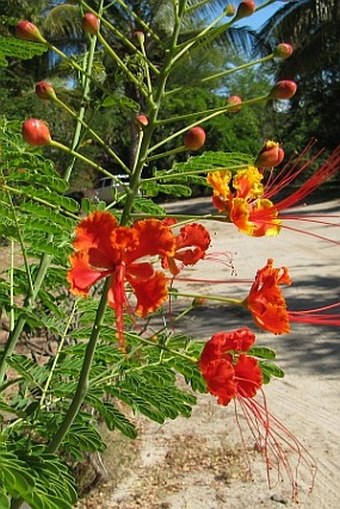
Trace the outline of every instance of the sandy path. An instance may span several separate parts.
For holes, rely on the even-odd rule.
[[[129,509],[139,508],[152,509],[237,509],[292,507],[289,482],[279,483],[270,490],[267,486],[265,470],[260,454],[253,451],[254,442],[247,441],[249,459],[251,464],[254,481],[248,477],[244,453],[240,454],[241,442],[232,407],[225,408],[217,405],[213,397],[202,395],[191,420],[179,419],[160,427],[153,423],[147,423],[140,439],[138,457],[130,475],[124,478],[112,494],[95,507]],[[284,380],[276,380],[265,388],[270,411],[295,433],[316,461],[318,469],[313,493],[307,494],[311,479],[308,471],[302,467],[298,481],[300,507],[304,509],[335,509],[340,507],[340,346],[339,329],[293,324],[293,332],[288,336],[277,337],[259,332],[258,343],[275,348],[278,354],[277,363],[287,372]],[[275,266],[287,265],[295,284],[285,291],[290,309],[301,309],[321,306],[340,299],[339,278],[339,247],[312,237],[285,230],[278,237],[255,239],[239,234],[232,226],[220,223],[210,223],[209,227],[214,229],[212,251],[220,252],[228,250],[234,252],[234,264],[240,278],[252,279],[257,269],[264,265],[268,257],[274,258]],[[181,324],[181,329],[198,338],[209,338],[212,333],[219,330],[228,330],[245,325],[252,325],[246,314],[231,312],[223,306],[209,306],[198,309]],[[326,203],[313,205],[303,210],[306,214],[339,214],[340,200],[334,200]],[[304,229],[319,235],[325,235],[340,241],[340,229],[317,224],[303,224]],[[207,199],[180,203],[180,210],[199,210],[203,212],[209,207]],[[211,277],[211,264],[204,262],[190,271],[193,278]],[[212,285],[206,291],[235,296],[236,287]],[[230,277],[230,270],[222,265],[215,265],[213,277],[219,279]],[[239,295],[245,295],[249,286],[245,285],[239,289]],[[189,289],[194,292],[201,287],[190,284]],[[171,211],[177,211],[178,204],[168,206]],[[289,454],[293,466],[296,459]],[[333,222],[339,222],[340,216]]]

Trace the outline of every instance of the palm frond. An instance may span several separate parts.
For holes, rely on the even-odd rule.
[[[81,26],[81,22],[82,18],[80,12],[79,7],[75,5],[65,4],[54,7],[54,8],[49,11],[44,22],[42,27],[45,33],[48,35],[49,39],[56,40],[68,39],[72,41],[77,40],[85,40],[84,33]]]

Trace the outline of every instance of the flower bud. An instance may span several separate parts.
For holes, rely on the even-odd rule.
[[[239,96],[235,95],[233,95],[226,99],[227,104],[232,106],[234,107],[229,108],[227,111],[231,113],[236,113],[240,111],[242,107],[241,104],[242,104],[242,100]]]
[[[145,40],[145,36],[144,32],[140,30],[136,30],[134,33],[135,38],[137,39],[140,45],[144,44]]]
[[[224,10],[225,15],[229,17],[232,16],[234,16],[236,12],[236,7],[234,5],[230,5],[230,4],[226,6]]]
[[[277,45],[273,52],[275,58],[276,57],[282,59],[286,59],[290,57],[293,52],[293,48],[290,44],[286,43],[281,43]]]
[[[39,81],[36,85],[35,91],[37,96],[41,99],[44,100],[52,100],[56,99],[56,94],[54,89],[52,85],[48,82],[44,81]]]
[[[29,21],[25,20],[22,20],[17,23],[16,28],[16,36],[21,39],[33,41],[38,42],[45,43],[46,41],[39,30],[37,26]]]
[[[202,128],[198,126],[191,128],[185,135],[184,140],[184,144],[187,149],[195,151],[199,149],[204,145],[206,138],[206,134],[203,128]]]
[[[82,27],[84,31],[88,34],[95,35],[98,33],[100,26],[100,21],[98,17],[94,14],[90,12],[88,12],[83,16],[82,23]]]
[[[44,121],[32,118],[30,118],[23,123],[22,130],[22,134],[25,141],[29,144],[35,146],[40,146],[49,145],[51,141],[51,137],[49,129],[47,125]]]
[[[272,89],[269,95],[270,98],[275,99],[289,99],[295,95],[297,88],[297,86],[295,82],[290,80],[284,80],[277,82]]]
[[[137,116],[136,114],[136,120],[138,124],[142,127],[146,127],[148,125],[149,121],[148,117],[146,115],[142,114],[138,114]]]
[[[283,149],[279,145],[279,143],[269,140],[264,144],[264,145],[259,154],[254,164],[257,167],[275,167],[279,165],[282,161],[284,157],[284,153]]]
[[[244,0],[239,4],[234,20],[238,20],[249,16],[253,14],[256,8],[255,1],[253,0]]]
[[[192,302],[192,307],[200,307],[205,305],[207,300],[206,298],[202,297],[195,297]]]

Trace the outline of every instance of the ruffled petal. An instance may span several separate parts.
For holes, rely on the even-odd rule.
[[[263,382],[263,377],[262,372],[257,359],[251,357],[241,353],[235,366],[234,364],[235,377],[238,395],[245,398],[251,398],[255,396],[258,389],[262,386]]]
[[[111,268],[114,260],[114,253],[111,241],[111,236],[117,225],[117,220],[110,212],[96,211],[81,221],[76,229],[76,236],[73,244],[75,251],[88,250],[89,254],[89,261],[90,265],[100,268]]]
[[[129,277],[128,273],[126,276],[130,284],[137,299],[135,313],[143,318],[157,309],[166,301],[168,294],[168,287],[167,289],[168,282],[166,276],[161,272],[154,272],[153,276],[145,280]]]
[[[93,285],[100,279],[109,275],[110,271],[102,271],[94,269],[90,266],[88,253],[81,251],[70,256],[71,269],[69,271],[67,275],[67,279],[71,286],[71,292],[75,295],[86,296]]]
[[[215,359],[202,369],[201,364],[200,365],[203,377],[207,384],[208,391],[217,398],[218,403],[222,405],[228,405],[231,400],[237,395],[235,380],[235,372],[232,363],[226,359]]]
[[[138,236],[139,244],[132,252],[128,254],[127,263],[131,263],[135,260],[142,257],[147,256],[159,255],[162,256],[173,256],[175,249],[175,237],[170,228],[161,221],[156,219],[148,219],[135,222],[132,228],[134,229]]]
[[[211,239],[209,233],[203,225],[194,223],[183,226],[180,230],[180,234],[176,238],[176,247],[175,258],[181,261],[185,265],[192,265],[204,257],[206,251],[209,247]]]
[[[254,334],[249,328],[245,327],[233,331],[227,332],[221,332],[215,333],[209,341],[209,342],[215,346],[216,350],[215,349],[216,355],[221,355],[228,351],[245,352],[249,350],[254,343],[256,338]]]
[[[286,333],[290,332],[289,315],[284,297],[281,290],[280,286],[284,284],[289,285],[291,281],[286,267],[274,268],[272,259],[268,259],[267,263],[263,268],[258,270],[254,282],[244,303],[251,313],[256,324],[263,329],[270,331],[276,334]]]

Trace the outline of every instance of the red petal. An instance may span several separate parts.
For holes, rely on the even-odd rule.
[[[111,268],[115,259],[115,253],[114,253],[111,241],[111,236],[117,226],[117,220],[111,213],[98,211],[91,214],[86,218],[82,220],[76,229],[76,236],[74,242],[74,247],[76,251],[85,250],[89,250],[89,260],[90,264],[96,267]]]
[[[204,371],[202,369],[202,374],[207,384],[209,392],[217,397],[219,405],[227,405],[237,394],[234,375],[235,375],[234,368],[231,362],[225,359],[215,359],[209,363]]]
[[[71,267],[66,278],[71,285],[71,292],[76,295],[86,296],[93,284],[102,278],[107,276],[110,273],[107,271],[101,271],[93,269],[89,264],[89,258],[88,253],[84,252],[79,252],[74,254],[70,257]]]
[[[259,366],[257,359],[248,356],[244,354],[241,354],[236,365],[234,366],[236,383],[237,385],[237,391],[240,396],[246,398],[250,398],[255,396],[257,391],[261,386],[263,382],[262,372]]]
[[[139,241],[139,245],[133,252],[128,255],[128,264],[139,258],[149,255],[171,256],[174,254],[175,246],[175,238],[169,227],[165,225],[162,221],[155,219],[147,219],[134,223],[133,228],[137,233]]]
[[[255,334],[246,327],[232,331],[228,332],[223,332],[215,333],[212,337],[210,341],[217,346],[220,352],[223,353],[232,350],[239,352],[244,351],[242,352],[248,351],[255,341]]]
[[[134,279],[127,276],[129,282],[137,299],[137,303],[135,313],[140,316],[144,317],[159,308],[165,301],[168,295],[167,284],[167,277],[161,272],[155,272],[152,277],[146,280],[142,279]]]
[[[179,234],[176,239],[176,249],[175,258],[182,261],[184,265],[192,265],[204,257],[206,251],[209,247],[211,239],[209,233],[203,225],[195,223],[189,224],[182,227]]]

